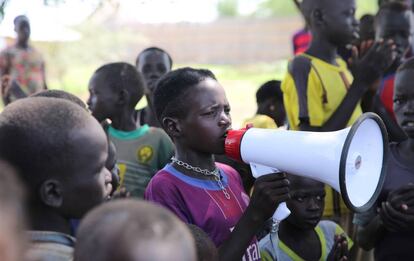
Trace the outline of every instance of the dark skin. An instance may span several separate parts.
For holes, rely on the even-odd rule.
[[[273,119],[278,127],[283,126],[285,121],[286,116],[284,106],[282,101],[279,101],[273,98],[269,98],[263,102],[258,104],[258,107],[257,114],[267,115]]]
[[[402,12],[398,12],[390,10],[383,10],[377,18],[376,29],[376,39],[381,39],[392,40],[395,45],[396,58],[394,62],[387,71],[387,75],[395,72],[410,48],[411,36],[411,22],[412,16],[411,11]],[[378,96],[374,98],[374,110],[383,120],[387,127],[391,140],[396,141],[400,141],[406,139],[406,135],[397,124],[394,119],[385,108]]]
[[[31,29],[30,28],[30,24],[28,20],[24,19],[19,19],[21,20],[16,21],[15,27],[14,29],[17,35],[16,40],[15,46],[20,49],[25,49],[25,50],[30,48],[29,42]],[[0,72],[1,78],[1,92],[4,104],[7,105],[10,101],[10,92],[14,91],[14,89],[21,89],[18,83],[10,78],[10,73],[12,64],[7,64],[9,65]],[[45,71],[44,64],[42,64],[42,76],[44,84],[44,89],[47,89]],[[25,93],[21,91],[16,91],[18,92],[14,95],[20,98],[26,97]]]
[[[77,156],[76,166],[71,167],[73,172],[60,175],[51,176],[43,181],[37,192],[39,196],[31,198],[28,209],[30,220],[32,230],[48,231],[52,231],[70,234],[70,219],[79,219],[88,211],[95,206],[101,203],[109,194],[107,187],[111,182],[111,175],[105,167],[105,163],[107,158],[107,147],[106,136],[99,124],[95,120],[90,119],[84,128],[73,130],[68,142],[72,142],[74,147],[74,152]]]
[[[224,147],[225,135],[227,131],[231,126],[230,107],[222,87],[218,82],[212,79],[206,79],[190,89],[185,95],[189,98],[185,116],[179,117],[165,117],[162,122],[164,128],[173,139],[176,146],[176,158],[188,163],[193,166],[197,166],[203,169],[214,170],[215,166],[214,154],[224,154]],[[255,234],[265,221],[271,217],[279,203],[289,199],[288,188],[289,183],[284,174],[278,175],[266,175],[257,179],[255,183],[255,189],[249,205],[239,220],[230,236],[219,248],[219,260],[241,260],[243,255]],[[209,179],[197,173],[183,168],[177,165],[173,166],[187,175],[196,178]]]
[[[351,71],[355,78],[342,102],[328,120],[320,127],[311,126],[308,122],[301,122],[299,126],[300,130],[309,131],[333,131],[345,128],[355,108],[365,93],[374,82],[381,77],[382,73],[392,64],[394,46],[392,41],[379,41],[368,50],[364,56],[359,57],[357,47],[352,48]],[[338,53],[338,47],[347,45],[353,42],[358,36],[357,29],[358,23],[354,16],[355,12],[355,2],[352,0],[347,1],[337,0],[331,1],[322,1],[322,5],[316,8],[311,15],[311,29],[313,38],[309,48],[306,53],[333,65],[337,65],[336,60]]]
[[[363,248],[368,250],[374,247],[386,231],[399,232],[414,231],[414,184],[408,184],[389,193],[386,201],[381,203],[378,207],[378,214],[366,226],[358,228],[358,241]],[[414,78],[414,69],[407,69],[396,73],[394,96],[394,111],[398,124],[406,134],[408,138],[397,145],[397,152],[403,163],[407,168],[414,169],[414,165],[412,160],[414,156],[414,130],[412,122],[414,122],[414,92],[412,85]]]
[[[127,90],[115,90],[108,85],[100,75],[98,72],[91,77],[88,88],[90,93],[87,104],[93,115],[97,120],[101,122],[109,118],[112,122],[111,124],[115,129],[123,131],[132,131],[137,128],[137,124],[135,116],[135,109],[130,104],[130,95]]]
[[[325,193],[324,184],[314,180],[307,178],[291,175],[287,175],[290,182],[290,190],[291,198],[287,202],[287,206],[292,212],[287,219],[281,222],[279,229],[279,238],[291,249],[298,255],[305,260],[319,260],[321,257],[321,243],[315,230],[316,225],[318,224],[323,214]],[[348,252],[348,247],[346,238],[343,234],[335,237],[335,244],[328,256],[327,260],[347,260]]]
[[[156,81],[171,70],[172,65],[169,60],[167,54],[164,53],[157,50],[150,50],[141,54],[137,62],[136,67],[139,72],[141,72],[144,77],[146,84],[146,95],[148,106],[142,109],[141,113],[143,113],[143,121],[151,126],[160,127],[161,126],[156,117],[154,111],[152,107],[152,94],[156,84]]]

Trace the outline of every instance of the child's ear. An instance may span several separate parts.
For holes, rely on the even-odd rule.
[[[62,205],[63,201],[62,193],[61,184],[59,181],[51,179],[52,180],[47,180],[45,181],[41,184],[39,194],[40,192],[40,197],[43,203],[48,206],[56,208],[60,207]]]
[[[124,89],[121,89],[118,93],[118,104],[127,104],[129,102],[130,96],[128,91]]]
[[[166,117],[162,119],[162,125],[167,133],[168,133],[170,137],[179,137],[181,133],[181,129],[178,118]]]
[[[316,23],[319,27],[319,25],[323,24],[324,19],[323,16],[322,11],[319,9],[315,9],[312,13],[312,20],[313,18],[315,25]]]

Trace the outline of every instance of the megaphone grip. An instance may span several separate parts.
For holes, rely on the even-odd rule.
[[[280,203],[275,212],[273,216],[273,220],[277,222],[279,222],[283,220],[289,216],[291,212],[288,208],[286,204],[286,202],[281,202],[283,203]]]

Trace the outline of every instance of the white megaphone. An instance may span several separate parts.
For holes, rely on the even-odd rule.
[[[250,164],[253,176],[257,178],[259,176],[280,171],[317,180],[329,185],[339,192],[348,208],[356,212],[362,212],[372,207],[380,193],[384,181],[386,156],[388,151],[388,141],[386,129],[380,117],[373,113],[365,113],[350,127],[342,130],[330,132],[315,132],[276,130],[253,128],[229,131],[225,141],[225,149],[226,155],[234,159]],[[291,213],[284,202],[278,206],[273,218],[277,223],[286,218]]]

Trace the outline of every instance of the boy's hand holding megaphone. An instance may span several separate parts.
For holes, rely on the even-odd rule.
[[[282,173],[269,173],[269,175],[260,176],[256,180],[254,184],[254,188],[253,192],[248,209],[252,211],[253,218],[258,221],[262,222],[267,220],[271,218],[279,204],[286,201],[290,198],[289,191],[289,181],[286,177],[286,173]]]

